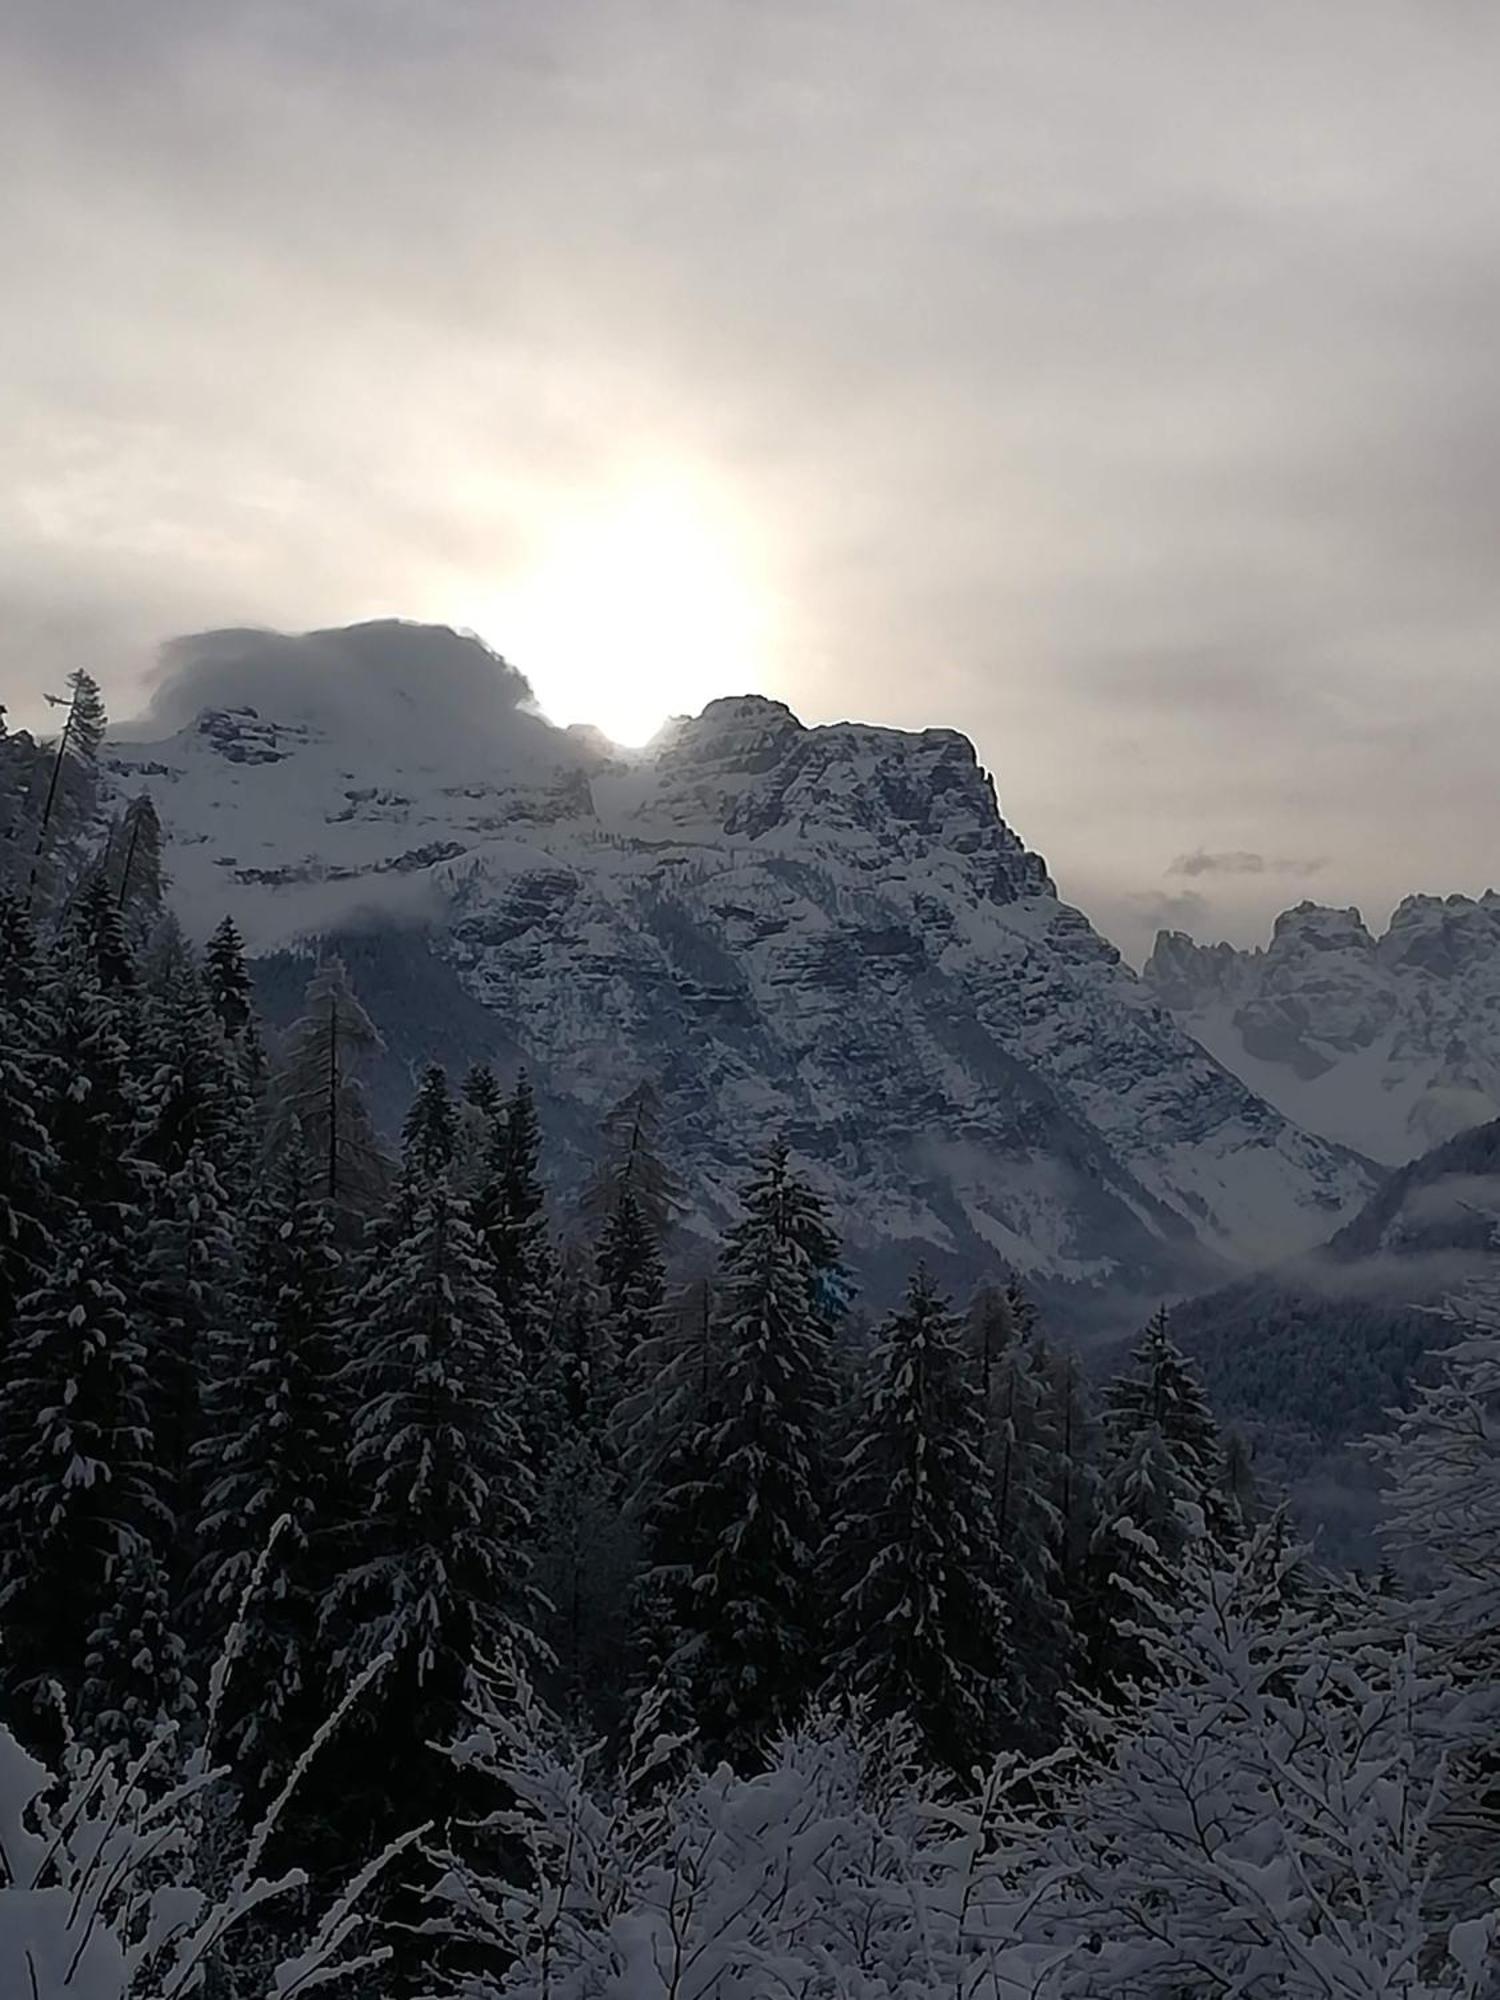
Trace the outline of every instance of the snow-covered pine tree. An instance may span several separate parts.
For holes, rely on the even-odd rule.
[[[489,1279],[512,1341],[528,1368],[535,1369],[546,1340],[553,1301],[554,1263],[549,1241],[544,1196],[539,1175],[540,1129],[532,1088],[523,1071],[501,1115],[493,1122],[480,1182],[469,1209],[470,1220],[489,1260]]]
[[[1034,1315],[1027,1327],[1006,1294],[984,1286],[973,1301],[966,1324],[966,1341],[977,1386],[983,1431],[983,1453],[1004,1569],[994,1579],[1003,1591],[1009,1635],[1009,1704],[1018,1744],[1040,1753],[1056,1745],[1062,1730],[1060,1698],[1071,1682],[1075,1641],[1059,1555],[1063,1522],[1056,1503],[1059,1449],[1050,1359],[1034,1330]]]
[[[201,974],[206,995],[227,1041],[242,1084],[248,1096],[255,1131],[251,1134],[258,1149],[268,1062],[254,1004],[252,981],[245,961],[243,941],[231,918],[226,915],[212,934],[204,951]]]
[[[42,1115],[57,1154],[60,1184],[69,1202],[82,1210],[96,1234],[122,1244],[141,1226],[147,1169],[134,1147],[142,1122],[138,1081],[129,1039],[135,1023],[128,997],[103,985],[94,957],[71,937],[52,958],[50,983],[44,989],[47,1021],[52,1033]]]
[[[496,1119],[504,1109],[504,1093],[493,1068],[486,1062],[475,1062],[466,1073],[461,1086],[462,1098],[485,1118]]]
[[[140,1029],[136,1039],[142,1083],[140,1154],[168,1177],[179,1172],[195,1151],[211,1165],[227,1196],[242,1199],[253,1165],[254,1141],[251,1099],[244,1075],[212,1005],[204,983],[174,919],[161,923],[144,963]]]
[[[211,935],[203,953],[202,978],[209,1003],[226,1035],[232,1038],[242,1035],[252,1024],[254,1015],[250,977],[245,963],[243,939],[232,918],[226,913]]]
[[[403,1126],[402,1151],[403,1176],[408,1188],[418,1191],[438,1176],[449,1172],[453,1163],[458,1133],[457,1112],[445,1072],[439,1064],[429,1064],[424,1070]]]
[[[198,1512],[196,1454],[204,1426],[201,1400],[214,1346],[237,1313],[237,1247],[225,1193],[209,1156],[195,1143],[180,1166],[153,1182],[140,1258],[140,1317],[158,1495],[172,1526],[161,1560],[179,1602],[196,1553],[194,1530]]]
[[[44,962],[23,900],[12,891],[0,891],[0,1358],[5,1355],[20,1298],[39,1284],[55,1253],[55,1234],[63,1209],[58,1160],[42,1114],[51,1089],[50,1074],[55,1031],[47,1013]]]
[[[102,866],[94,870],[71,906],[67,927],[67,949],[73,957],[89,964],[100,985],[108,992],[123,994],[136,987],[137,966],[124,921]]]
[[[533,1653],[537,1606],[529,1579],[534,1493],[521,1416],[528,1384],[489,1276],[486,1258],[447,1179],[440,1174],[423,1189],[408,1226],[370,1271],[348,1310],[352,1352],[344,1378],[353,1406],[351,1463],[355,1502],[340,1573],[324,1596],[320,1628],[337,1666],[352,1672],[384,1652],[393,1657],[365,1723],[350,1733],[344,1782],[381,1825],[407,1824],[415,1814],[445,1820],[457,1807],[439,1757],[426,1746],[455,1736],[473,1664],[512,1648]]]
[[[777,1140],[744,1189],[744,1218],[730,1230],[720,1265],[720,1379],[695,1433],[681,1441],[672,1473],[677,1487],[655,1497],[651,1521],[679,1545],[676,1565],[658,1567],[658,1580],[669,1594],[680,1668],[687,1674],[702,1736],[734,1758],[747,1758],[810,1701],[820,1668],[818,1561],[832,1487],[827,1438],[834,1405],[834,1371],[821,1279],[838,1265],[838,1243],[823,1200],[793,1167],[785,1143]]]
[[[618,1188],[614,1206],[605,1218],[598,1241],[596,1264],[600,1295],[600,1346],[612,1362],[618,1395],[630,1396],[639,1385],[643,1359],[658,1331],[667,1288],[661,1244],[649,1220],[648,1213],[627,1178]]]
[[[315,1191],[317,1176],[304,1148],[292,1144],[267,1173],[246,1216],[238,1310],[214,1328],[205,1391],[204,1434],[196,1455],[204,1491],[196,1598],[211,1647],[220,1643],[277,1523],[282,1520],[261,1587],[247,1604],[237,1663],[228,1686],[221,1728],[253,1795],[262,1801],[278,1788],[329,1706],[317,1634],[320,1596],[333,1577],[336,1530],[355,1512],[346,1494],[350,1404],[345,1381],[343,1265],[328,1212]]]
[[[834,1400],[829,1328],[817,1295],[820,1272],[837,1266],[837,1247],[822,1200],[793,1169],[784,1143],[772,1145],[743,1194],[745,1216],[729,1234],[720,1268],[719,1378],[691,1430],[679,1437],[663,1473],[672,1484],[653,1493],[646,1511],[654,1605],[665,1605],[675,1641],[669,1675],[687,1684],[700,1729],[708,1744],[741,1761],[804,1708],[818,1679],[822,1651],[817,1560],[827,1521],[832,1474],[825,1453]]]
[[[120,1240],[97,1228],[87,1207],[79,1206],[62,1240],[57,1264],[44,1283],[20,1303],[0,1388],[0,1624],[5,1636],[0,1675],[12,1718],[38,1741],[52,1738],[50,1679],[75,1695],[81,1687],[90,1643],[113,1600],[126,1565],[156,1546],[164,1528],[153,1469],[145,1356],[119,1278]],[[95,1672],[96,1711],[111,1706],[100,1670]]]
[[[297,1136],[307,1148],[319,1180],[320,1192],[347,1230],[375,1215],[385,1197],[391,1174],[367,1110],[359,1073],[362,1063],[383,1046],[378,1032],[354,994],[341,960],[331,956],[320,965],[308,985],[303,1013],[287,1032],[270,1093],[269,1149],[274,1153]]]
[[[881,1329],[853,1446],[845,1467],[828,1567],[839,1593],[833,1687],[870,1698],[877,1714],[909,1716],[934,1762],[962,1775],[993,1754],[1005,1725],[1008,1633],[1000,1584],[1005,1568],[985,1459],[984,1408],[955,1317],[925,1271],[917,1271],[903,1305]]]
[[[1091,1689],[1108,1690],[1149,1671],[1148,1653],[1125,1629],[1147,1619],[1143,1598],[1158,1603],[1164,1621],[1173,1616],[1185,1554],[1200,1541],[1226,1546],[1234,1531],[1221,1489],[1222,1453],[1218,1432],[1198,1376],[1172,1338],[1164,1308],[1154,1314],[1130,1356],[1130,1367],[1107,1384],[1102,1401],[1103,1464],[1099,1514],[1088,1558],[1088,1575],[1079,1620],[1085,1655],[1084,1680]]]

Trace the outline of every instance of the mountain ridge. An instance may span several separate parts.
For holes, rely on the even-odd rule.
[[[1197,1040],[1248,1085],[1305,1128],[1353,1148],[1389,1167],[1400,1166],[1457,1133],[1500,1115],[1500,894],[1492,889],[1477,897],[1410,895],[1398,905],[1384,934],[1371,933],[1357,910],[1302,902],[1277,917],[1269,946],[1198,945],[1182,932],[1161,931],[1142,973],[1145,982]]]
[[[1174,1293],[1326,1235],[1376,1181],[1366,1162],[1298,1130],[1196,1045],[1082,914],[1060,901],[1044,864],[1008,826],[971,742],[953,729],[905,732],[859,722],[804,726],[785,705],[757,695],[726,696],[667,726],[644,753],[616,753],[592,732],[557,729],[532,711],[524,678],[454,633],[385,623],[308,636],[217,634],[179,650],[152,721],[109,742],[111,776],[122,791],[150,790],[169,838],[168,864],[190,928],[206,929],[227,907],[262,954],[335,931],[419,934],[514,1041],[547,1094],[591,1117],[647,1074],[663,1089],[677,1165],[714,1222],[727,1214],[747,1156],[773,1131],[784,1131],[834,1198],[856,1261],[896,1247],[967,1279],[998,1261],[1078,1292]]]

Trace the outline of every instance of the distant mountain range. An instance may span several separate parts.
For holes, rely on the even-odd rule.
[[[263,958],[264,986],[284,1012],[318,938],[340,937],[393,1049],[384,1088],[393,1107],[418,1060],[525,1062],[538,1082],[559,1176],[581,1176],[600,1113],[645,1076],[662,1091],[668,1145],[705,1234],[723,1224],[752,1152],[779,1131],[808,1162],[837,1207],[852,1260],[876,1296],[918,1254],[958,1285],[1006,1262],[1085,1318],[1204,1286],[1324,1239],[1371,1194],[1381,1173],[1351,1145],[1305,1129],[1196,1039],[1186,980],[1164,980],[1169,947],[1139,979],[1079,912],[1060,902],[1043,862],[1007,826],[969,740],[947,728],[908,733],[853,722],[809,729],[778,701],[728,698],[671,724],[640,754],[540,719],[523,678],[472,639],[439,628],[383,623],[295,638],[235,631],[178,643],[151,717],[107,746],[113,783],[153,794],[166,832],[174,897],[189,926],[203,932],[228,909]]]
[[[1373,936],[1355,909],[1333,909],[1305,902],[1278,917],[1269,947],[1245,952],[1225,943],[1202,947],[1180,933],[1161,932],[1143,974],[1148,986],[1189,1032],[1250,1087],[1302,1127],[1396,1167],[1464,1129],[1500,1115],[1500,893],[1479,896],[1411,896],[1400,904],[1383,936]]]

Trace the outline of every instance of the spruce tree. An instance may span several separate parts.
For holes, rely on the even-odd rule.
[[[463,1080],[461,1090],[464,1101],[488,1119],[492,1120],[500,1116],[504,1108],[504,1095],[498,1079],[492,1067],[485,1062],[477,1062],[470,1067]]]
[[[321,1628],[336,1667],[351,1673],[383,1653],[394,1661],[374,1699],[350,1722],[348,1787],[387,1829],[432,1815],[444,1821],[454,1808],[451,1777],[430,1745],[457,1735],[472,1666],[515,1647],[533,1652],[536,1608],[528,1575],[534,1493],[520,1414],[526,1393],[522,1367],[478,1243],[444,1175],[423,1187],[406,1230],[370,1272],[347,1312],[357,1338],[345,1376],[353,1407],[351,1459],[356,1501],[339,1574],[323,1599]]]
[[[795,1718],[813,1691],[822,1652],[816,1559],[826,1525],[831,1480],[825,1449],[834,1403],[830,1334],[817,1300],[819,1269],[838,1264],[836,1243],[820,1198],[793,1170],[784,1144],[773,1146],[745,1192],[745,1216],[728,1237],[720,1274],[722,1367],[709,1399],[663,1469],[671,1484],[648,1503],[655,1606],[664,1607],[675,1634],[667,1671],[685,1682],[705,1741],[736,1759],[752,1757],[770,1733]]]
[[[615,1727],[626,1687],[632,1594],[637,1565],[637,1539],[625,1509],[624,1474],[615,1424],[617,1375],[607,1324],[581,1271],[563,1273],[556,1326],[542,1380],[546,1409],[545,1429],[554,1441],[540,1464],[536,1527],[536,1583],[548,1607],[540,1630],[556,1661],[549,1679],[555,1705],[583,1728]]]
[[[266,1082],[267,1060],[254,1007],[252,981],[245,961],[243,941],[231,918],[226,915],[212,934],[203,954],[202,977],[206,995],[227,1041],[244,1090],[249,1100],[252,1125],[257,1128],[263,1112],[262,1100]],[[250,1135],[258,1144],[258,1131]]]
[[[246,1220],[238,1309],[213,1328],[204,1396],[204,1425],[196,1459],[204,1493],[196,1596],[211,1651],[229,1624],[277,1523],[284,1519],[260,1587],[248,1604],[240,1658],[226,1691],[225,1742],[260,1799],[274,1791],[331,1706],[317,1634],[320,1598],[335,1573],[335,1541],[340,1524],[354,1517],[345,1482],[349,1397],[341,1374],[346,1362],[342,1260],[328,1212],[315,1193],[316,1174],[305,1149],[294,1145],[277,1161],[256,1193]]]
[[[1109,1382],[1103,1395],[1102,1426],[1105,1454],[1099,1520],[1089,1561],[1088,1603],[1083,1619],[1089,1685],[1104,1692],[1149,1672],[1149,1654],[1127,1628],[1173,1617],[1185,1556],[1197,1544],[1224,1546],[1232,1530],[1220,1487],[1222,1455],[1217,1428],[1198,1377],[1172,1339],[1165,1310],[1155,1313],[1130,1357],[1130,1369]]]
[[[10,1355],[0,1381],[0,1567],[0,1626],[6,1634],[0,1676],[12,1712],[34,1739],[49,1737],[47,1682],[56,1679],[68,1693],[81,1689],[91,1641],[115,1598],[125,1567],[148,1553],[164,1529],[153,1470],[145,1357],[120,1281],[118,1241],[101,1234],[81,1208],[66,1232],[55,1271],[19,1306]],[[103,1665],[95,1673],[97,1713],[109,1709]]]
[[[879,1715],[905,1714],[916,1727],[936,1763],[964,1776],[996,1750],[1004,1723],[1007,1631],[998,1581],[1005,1569],[985,1462],[984,1412],[953,1314],[925,1271],[917,1271],[902,1308],[887,1321],[878,1339],[858,1430],[845,1470],[829,1561],[839,1589],[834,1686],[869,1697]]]
[[[142,1075],[140,1153],[165,1175],[174,1175],[195,1151],[211,1164],[227,1193],[239,1197],[252,1167],[253,1140],[250,1097],[245,1080],[189,951],[172,924],[154,944],[145,968],[138,1045]]]
[[[195,1145],[179,1168],[153,1183],[139,1261],[139,1297],[157,1490],[174,1530],[163,1563],[179,1593],[194,1557],[193,1532],[196,1509],[194,1458],[202,1432],[201,1394],[210,1370],[210,1352],[236,1314],[236,1246],[224,1191],[209,1157]]]
[[[403,1132],[403,1173],[410,1184],[418,1188],[452,1168],[457,1141],[457,1114],[444,1070],[433,1063],[425,1069],[406,1119]]]
[[[67,928],[68,940],[73,955],[89,966],[103,990],[124,994],[136,985],[137,970],[133,951],[122,916],[102,867],[94,871],[73,904]]]
[[[489,1279],[511,1339],[527,1366],[534,1370],[546,1338],[553,1289],[554,1267],[548,1236],[544,1196],[539,1175],[540,1129],[531,1084],[523,1072],[501,1115],[492,1126],[479,1187],[470,1206],[469,1218],[487,1255]]]
[[[232,918],[226,914],[210,936],[203,955],[203,981],[209,1002],[226,1035],[232,1037],[241,1036],[253,1023],[253,1011],[250,977],[245,963],[243,940]]]
[[[973,1303],[966,1330],[981,1412],[984,1458],[1003,1568],[996,1580],[1002,1585],[1009,1629],[1009,1706],[1022,1742],[1036,1752],[1052,1747],[1062,1731],[1060,1699],[1070,1683],[1075,1642],[1060,1561],[1062,1519],[1055,1500],[1060,1442],[1056,1428],[1050,1358],[1034,1331],[1035,1316],[1017,1308],[1017,1296],[983,1288]]]
[[[617,1393],[627,1395],[639,1384],[645,1355],[657,1331],[665,1295],[665,1268],[659,1241],[633,1188],[624,1184],[600,1234],[596,1262],[602,1310],[601,1346],[607,1351],[616,1376]]]
[[[23,901],[13,893],[0,891],[0,1358],[5,1355],[19,1300],[39,1284],[55,1253],[55,1231],[62,1218],[63,1201],[57,1156],[43,1116],[49,1091],[54,1033],[46,1007],[43,963]]]

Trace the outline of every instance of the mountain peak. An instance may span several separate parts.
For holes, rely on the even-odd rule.
[[[628,756],[528,712],[504,662],[461,634],[384,624],[339,635],[212,635],[181,654],[168,733],[109,745],[123,790],[149,789],[169,838],[168,863],[188,926],[205,933],[228,908],[258,950],[356,926],[398,954],[420,949],[452,985],[446,1016],[470,1021],[477,1001],[519,1050],[583,1162],[599,1111],[646,1076],[662,1091],[684,1178],[722,1222],[748,1158],[778,1130],[813,1165],[844,1220],[856,1258],[924,1256],[966,1286],[1001,1258],[1046,1283],[1170,1291],[1236,1259],[1319,1238],[1370,1183],[1361,1164],[1292,1128],[1187,1038],[1080,913],[1060,903],[1045,867],[1001,817],[993,784],[964,734],[846,722],[806,727],[784,703],[756,694],[723,696]],[[414,990],[391,970],[391,993]]]

